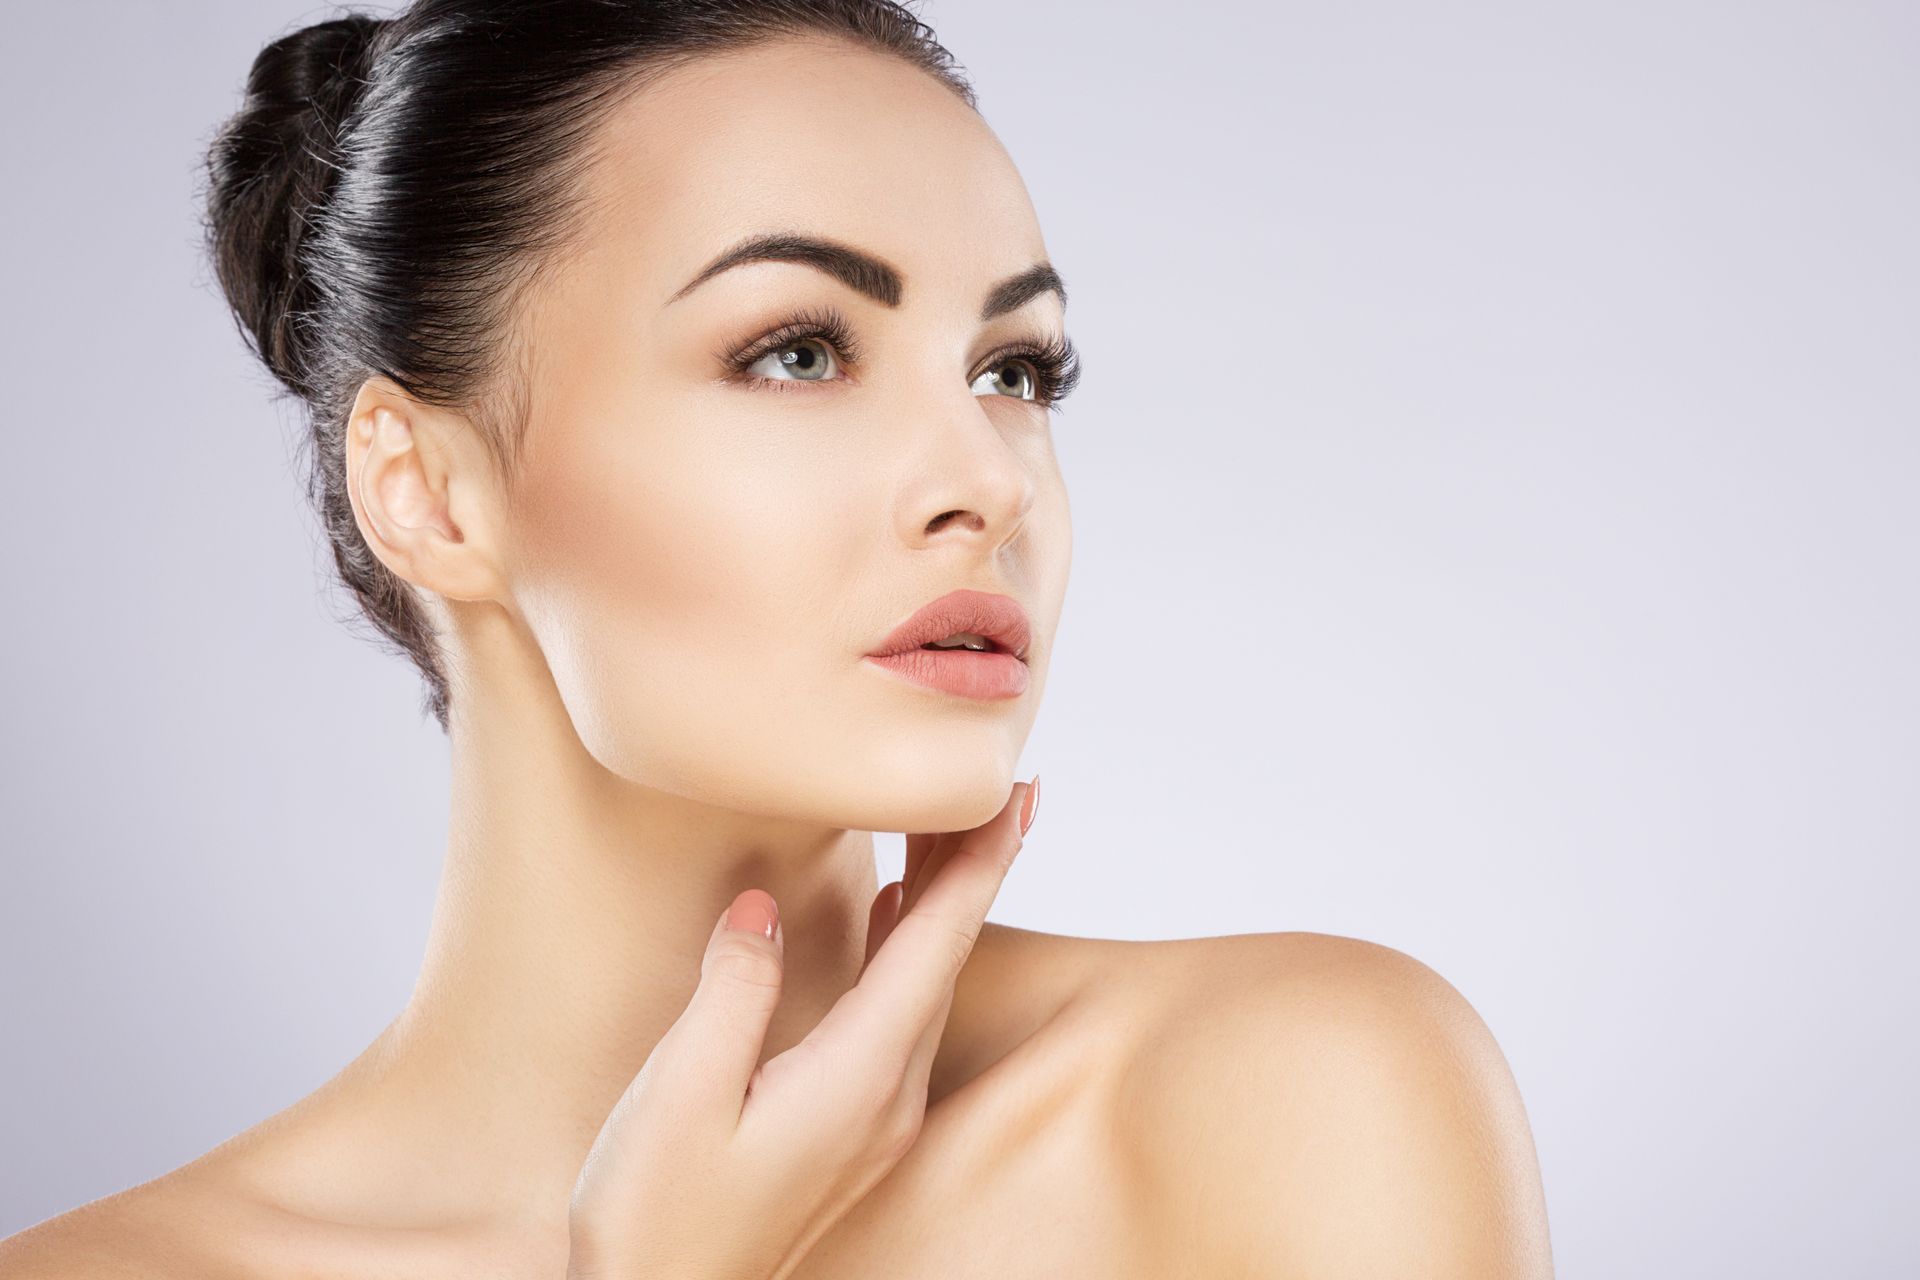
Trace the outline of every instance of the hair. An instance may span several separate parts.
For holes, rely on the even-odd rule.
[[[253,59],[240,108],[218,128],[206,156],[205,248],[245,340],[282,387],[304,405],[307,486],[342,580],[378,633],[416,664],[427,686],[423,707],[448,731],[449,682],[426,603],[367,547],[353,515],[344,472],[347,418],[365,380],[382,375],[420,403],[459,410],[473,425],[500,480],[513,484],[527,425],[526,355],[517,321],[526,288],[557,262],[582,225],[596,127],[612,108],[668,70],[709,55],[787,37],[830,37],[896,56],[936,77],[971,108],[977,103],[964,73],[923,22],[893,0],[417,0],[390,18],[349,11],[274,39]]]

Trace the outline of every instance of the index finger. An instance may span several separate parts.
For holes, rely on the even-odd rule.
[[[845,993],[807,1037],[857,1047],[862,1058],[881,1051],[903,1067],[920,1034],[936,1015],[955,984],[1007,872],[1023,841],[1018,822],[1033,784],[1017,783],[1004,808],[986,823],[956,837],[951,853],[930,871],[918,897],[896,923],[854,988]]]

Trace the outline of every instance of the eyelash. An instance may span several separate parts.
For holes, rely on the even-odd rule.
[[[857,366],[862,361],[862,350],[843,315],[831,307],[801,309],[791,313],[774,329],[723,359],[734,378],[752,384],[771,384],[773,390],[786,391],[809,380],[774,379],[746,373],[751,366],[769,354],[813,338],[826,342],[843,362]],[[1079,354],[1069,338],[1052,337],[1043,342],[1020,339],[994,352],[979,372],[986,373],[1013,359],[1023,360],[1032,368],[1036,387],[1033,403],[1056,410],[1078,383],[1081,370]]]

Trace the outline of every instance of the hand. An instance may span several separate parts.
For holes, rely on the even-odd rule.
[[[962,968],[1033,817],[1036,779],[1016,786],[999,815],[969,832],[908,835],[906,874],[875,895],[861,976],[804,1040],[756,1067],[783,980],[784,936],[772,896],[753,888],[736,896],[709,939],[696,992],[613,1108],[587,1157],[571,1199],[569,1280],[778,1280],[903,1157],[918,1137],[924,1116],[929,1075]]]

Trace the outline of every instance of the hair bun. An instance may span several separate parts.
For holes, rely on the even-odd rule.
[[[289,321],[304,309],[305,280],[299,261],[299,248],[317,207],[325,203],[341,170],[341,134],[367,82],[378,34],[390,24],[387,19],[355,14],[305,27],[265,45],[250,67],[242,106],[222,125],[208,151],[205,232],[221,286],[257,353],[284,385],[304,396],[311,389],[297,330]]]

